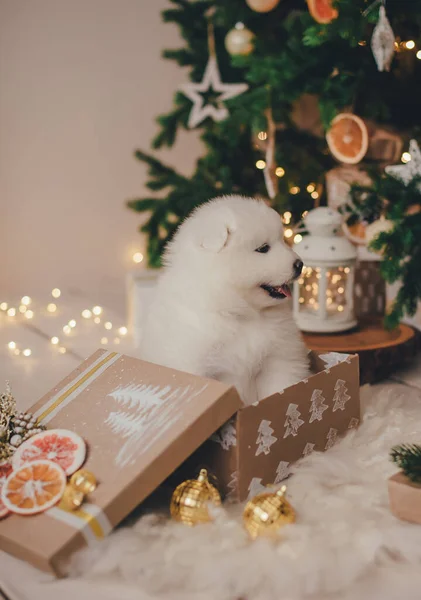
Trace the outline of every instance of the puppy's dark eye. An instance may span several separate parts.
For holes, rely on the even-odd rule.
[[[270,248],[270,245],[266,243],[261,246],[255,249],[255,251],[261,253],[265,253],[269,252]]]

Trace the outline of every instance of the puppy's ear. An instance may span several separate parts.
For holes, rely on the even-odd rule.
[[[201,248],[209,252],[218,253],[227,245],[229,238],[232,233],[231,227],[226,223],[221,223],[217,224],[209,224],[201,239],[200,244]]]

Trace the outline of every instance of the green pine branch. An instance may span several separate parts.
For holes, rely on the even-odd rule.
[[[393,303],[385,317],[385,326],[390,329],[396,327],[405,315],[414,316],[421,297],[421,212],[417,212],[421,205],[421,177],[415,178],[407,185],[389,175],[376,173],[372,170],[371,175],[373,182],[371,186],[354,185],[351,189],[352,205],[348,205],[345,210],[349,225],[360,220],[369,223],[377,220],[382,215],[392,223],[392,229],[381,233],[370,243],[370,249],[381,254],[380,270],[385,281],[391,284],[399,281],[400,287]]]
[[[410,480],[416,483],[421,483],[421,445],[413,444],[404,444],[392,448],[390,455],[391,459],[403,472]]]

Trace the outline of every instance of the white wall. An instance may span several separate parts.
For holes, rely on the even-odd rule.
[[[56,286],[70,290],[80,290],[96,301],[124,308],[124,272],[131,267],[130,258],[134,250],[143,248],[137,229],[141,217],[125,208],[125,200],[143,194],[146,168],[131,156],[136,147],[147,149],[157,129],[153,118],[171,108],[173,91],[187,76],[175,65],[160,58],[162,48],[178,46],[178,28],[161,22],[160,11],[169,4],[163,0],[0,0],[0,295],[41,293]],[[160,154],[184,172],[190,172],[200,148],[195,132],[182,135],[176,149]]]

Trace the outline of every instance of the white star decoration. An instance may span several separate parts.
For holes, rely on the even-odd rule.
[[[416,140],[412,139],[409,145],[409,152],[412,158],[406,164],[389,166],[385,168],[386,173],[399,180],[407,186],[416,176],[421,177],[421,152]],[[417,187],[421,192],[421,183]]]
[[[244,92],[248,89],[248,85],[244,83],[239,83],[235,84],[229,83],[223,83],[221,80],[217,61],[215,56],[210,56],[205,70],[202,82],[184,84],[180,89],[193,103],[193,107],[189,116],[188,124],[189,128],[193,128],[200,124],[207,116],[218,122],[228,117],[229,113],[227,108],[220,103],[237,96]],[[201,93],[211,90],[222,93],[217,102],[217,106],[210,104],[204,104],[204,99]]]

